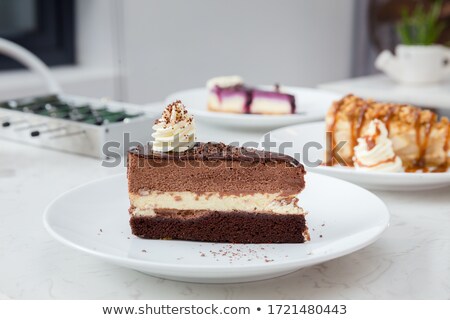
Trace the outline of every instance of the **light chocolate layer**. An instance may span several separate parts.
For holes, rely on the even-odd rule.
[[[140,190],[152,190],[164,192],[191,192],[201,194],[207,192],[213,192],[225,195],[237,195],[261,193],[276,193],[282,196],[295,196],[303,190],[305,185],[304,176],[306,172],[301,164],[293,158],[285,155],[250,149],[239,148],[217,143],[210,143],[202,144],[198,143],[191,149],[182,153],[171,152],[167,153],[161,153],[153,152],[151,145],[131,150],[128,155],[128,184],[130,193],[138,194]]]

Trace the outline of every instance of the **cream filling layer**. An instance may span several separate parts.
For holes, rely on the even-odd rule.
[[[228,212],[238,211],[251,212],[259,212],[279,214],[306,214],[302,207],[298,207],[298,198],[291,198],[281,197],[278,193],[264,194],[260,193],[249,195],[224,195],[213,192],[200,194],[189,192],[170,192],[148,191],[140,191],[140,194],[130,193],[129,195],[131,204],[134,208],[132,215],[155,215],[155,209],[195,210],[225,211]]]
[[[252,102],[250,106],[250,113],[271,114],[290,114],[292,106],[288,101],[281,100],[281,101],[273,99],[255,98]]]
[[[220,101],[218,97],[215,93],[210,93],[208,100],[208,108],[215,111],[229,112],[238,113],[243,113],[245,104],[246,104],[246,100],[245,96],[238,95],[224,98]]]

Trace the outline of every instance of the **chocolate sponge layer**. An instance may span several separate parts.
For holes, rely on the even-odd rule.
[[[208,143],[206,144],[198,144],[188,152],[180,153],[156,153],[151,149],[151,145],[131,150],[128,154],[128,185],[130,193],[137,193],[141,190],[155,190],[163,192],[169,192],[184,191],[200,193],[207,192],[217,192],[225,194],[279,193],[283,195],[296,195],[304,189],[305,185],[304,177],[305,173],[304,167],[293,158],[280,154],[228,146],[216,143]]]
[[[150,239],[166,239],[234,243],[302,243],[309,240],[308,230],[306,226],[304,215],[284,215],[265,213],[231,212],[208,211],[198,212],[184,212],[177,210],[166,210],[153,216],[131,216],[130,223],[133,234],[139,237]]]

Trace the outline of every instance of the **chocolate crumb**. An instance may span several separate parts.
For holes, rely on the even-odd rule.
[[[279,83],[275,83],[274,86],[274,91],[279,93],[280,91],[280,84]]]
[[[165,128],[169,125],[173,125],[180,122],[184,120],[188,122],[190,118],[191,117],[187,116],[187,111],[184,106],[181,102],[180,100],[176,100],[176,101],[168,105],[164,110],[162,114],[161,118],[156,120],[155,123],[156,124],[162,123]]]

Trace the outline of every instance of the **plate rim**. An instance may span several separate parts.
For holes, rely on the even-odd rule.
[[[210,265],[194,264],[186,265],[170,263],[163,263],[155,261],[142,260],[131,257],[119,257],[110,253],[106,253],[87,248],[72,241],[67,239],[54,230],[49,223],[49,218],[51,211],[53,205],[69,194],[86,186],[106,180],[126,177],[126,173],[121,173],[95,179],[77,186],[65,191],[52,200],[46,207],[42,218],[45,229],[53,238],[66,246],[73,248],[90,255],[104,259],[123,266],[127,266],[133,268],[132,266],[156,269],[162,269],[172,271],[190,271],[209,270],[213,272],[217,272],[221,271],[232,272],[259,271],[271,269],[281,269],[285,270],[305,267],[332,260],[350,254],[370,245],[379,239],[385,230],[389,227],[391,216],[389,209],[382,199],[372,192],[353,183],[337,178],[313,172],[308,172],[308,174],[319,176],[323,178],[335,180],[341,183],[348,184],[366,193],[384,207],[382,212],[378,213],[382,221],[379,225],[371,228],[373,230],[370,238],[362,242],[339,251],[326,255],[320,255],[316,257],[309,256],[305,258],[286,261],[278,261],[273,264],[233,265]],[[307,243],[291,244],[294,245],[308,245],[308,241]]]

